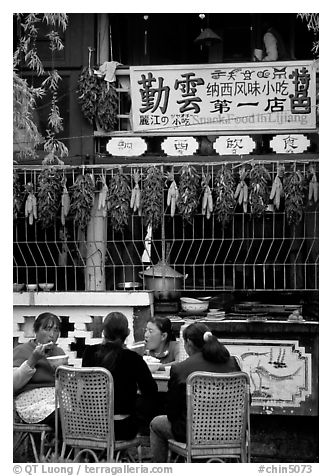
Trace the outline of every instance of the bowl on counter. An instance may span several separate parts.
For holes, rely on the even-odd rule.
[[[27,291],[32,292],[37,290],[37,284],[27,284],[26,287]]]
[[[198,314],[207,311],[209,307],[209,301],[203,301],[196,299],[183,297],[185,298],[180,298],[182,310],[186,312],[194,314]]]
[[[116,287],[118,289],[130,291],[128,290],[136,290],[141,288],[142,286],[143,285],[139,282],[120,282],[122,283],[117,283]]]
[[[20,292],[22,291],[24,287],[24,282],[23,284],[15,283],[13,285],[13,292]]]
[[[39,286],[41,290],[42,288],[42,291],[49,291],[54,287],[54,283],[40,283]]]
[[[48,361],[52,368],[56,368],[61,365],[67,365],[68,363],[69,356],[67,355],[56,355],[58,356],[54,356],[46,357],[47,361]]]

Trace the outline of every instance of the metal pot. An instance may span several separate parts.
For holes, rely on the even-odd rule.
[[[144,279],[145,287],[149,290],[153,290],[155,299],[162,301],[172,301],[176,300],[180,297],[183,284],[183,279],[186,279],[188,275],[183,275],[161,261],[156,265],[151,267],[139,273],[140,277]]]

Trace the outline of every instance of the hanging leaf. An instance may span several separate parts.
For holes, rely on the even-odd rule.
[[[78,225],[81,230],[85,230],[90,220],[92,207],[93,207],[94,199],[95,186],[93,178],[91,174],[87,174],[83,175],[79,175],[74,184],[70,188],[72,192],[70,211],[74,216],[74,220]]]
[[[223,165],[216,175],[214,186],[214,193],[216,198],[214,208],[214,213],[217,219],[221,223],[223,227],[227,225],[230,221],[234,213],[236,204],[236,200],[234,196],[235,182],[234,178],[230,169]]]
[[[259,217],[265,212],[269,199],[268,183],[271,179],[270,175],[266,168],[263,165],[257,164],[252,167],[249,174],[250,180],[250,186],[249,201],[251,209],[251,215]]]
[[[151,225],[154,230],[160,225],[163,212],[163,175],[160,169],[154,166],[147,169],[147,174],[143,182],[142,193],[141,197],[142,201],[142,213],[145,227]]]
[[[47,228],[54,225],[55,219],[61,204],[62,182],[63,173],[53,167],[46,167],[40,174],[38,177],[37,191],[38,197],[38,216],[43,228]]]
[[[194,167],[190,165],[184,165],[180,171],[180,177],[178,189],[179,195],[177,204],[179,212],[182,216],[185,221],[191,223],[194,215],[198,207],[199,201],[199,175]]]
[[[124,227],[128,225],[131,192],[127,177],[121,170],[118,173],[114,174],[112,178],[110,179],[108,187],[107,200],[108,215],[110,219],[111,224],[115,231],[122,231]]]
[[[13,215],[14,219],[17,219],[18,212],[22,211],[21,210],[22,205],[23,201],[23,194],[22,187],[20,182],[18,173],[14,170],[13,177]]]
[[[304,209],[305,187],[305,182],[303,174],[299,170],[294,171],[285,177],[284,181],[285,203],[285,208],[286,216],[287,220],[290,225],[297,225],[301,222],[303,215]]]

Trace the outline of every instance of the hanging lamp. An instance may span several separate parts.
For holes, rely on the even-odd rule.
[[[221,37],[214,32],[211,28],[204,28],[198,36],[193,42],[198,43],[202,45],[210,46],[215,43],[220,42],[222,41]]]

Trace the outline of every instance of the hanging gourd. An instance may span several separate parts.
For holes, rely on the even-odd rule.
[[[25,203],[25,217],[29,219],[28,220],[29,225],[33,225],[34,221],[38,219],[37,210],[37,202],[36,197],[34,193],[34,187],[32,183],[28,182],[25,187],[26,189],[27,197]]]

